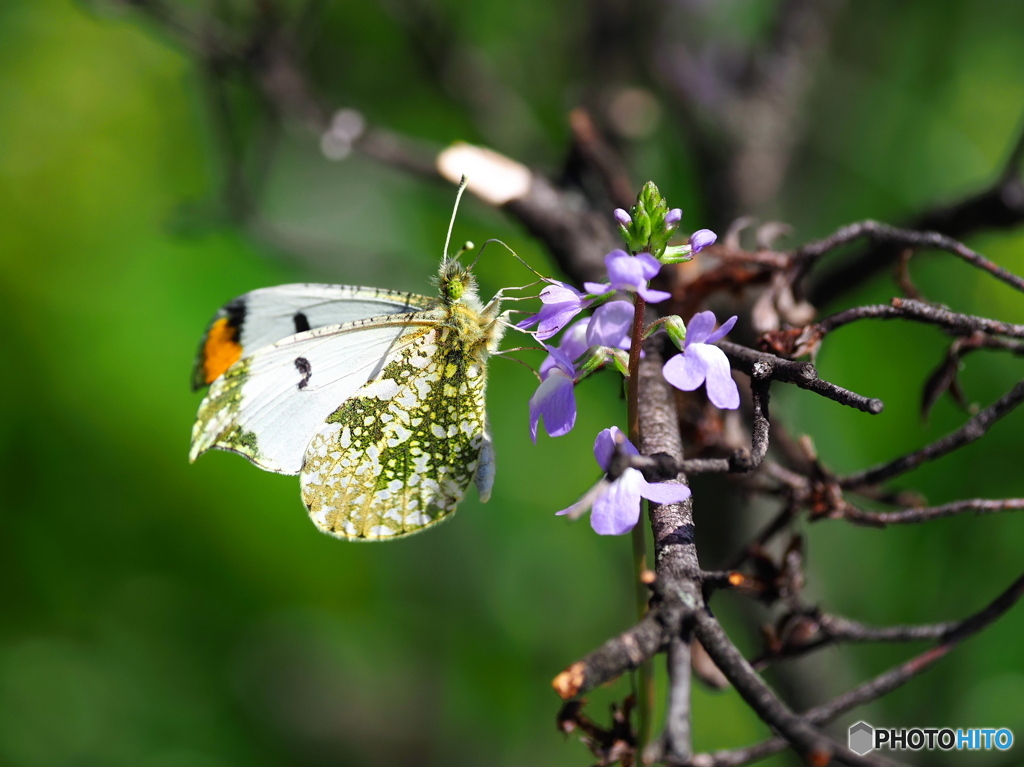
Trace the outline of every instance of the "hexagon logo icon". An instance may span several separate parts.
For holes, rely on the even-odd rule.
[[[860,721],[850,727],[848,733],[848,747],[855,753],[862,756],[868,753],[874,749],[873,742],[873,737],[874,729],[870,724]]]

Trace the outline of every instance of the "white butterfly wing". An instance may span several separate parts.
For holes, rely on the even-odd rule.
[[[197,389],[213,382],[235,362],[255,351],[292,335],[313,329],[391,314],[409,313],[429,309],[437,300],[417,294],[366,287],[307,283],[297,283],[255,290],[234,299],[217,312],[202,339],[193,372],[193,388]]]
[[[230,366],[225,373],[215,380],[200,407],[192,437],[190,461],[212,447],[240,453],[265,470],[286,474],[298,474],[303,465],[303,457],[311,438],[338,407],[381,371],[386,361],[438,324],[434,311],[413,314],[362,319],[339,325],[332,325],[295,334],[252,353]]]

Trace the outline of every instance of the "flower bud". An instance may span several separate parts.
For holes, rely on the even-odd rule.
[[[686,326],[682,319],[677,315],[668,316],[664,321],[664,326],[671,340],[678,348],[683,349],[685,345],[686,333]]]
[[[703,249],[715,243],[717,239],[717,235],[710,230],[706,229],[696,231],[690,236],[689,241],[693,255],[699,252]]]

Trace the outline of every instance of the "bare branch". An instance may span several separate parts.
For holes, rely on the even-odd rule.
[[[876,758],[859,756],[814,728],[809,720],[792,712],[775,695],[730,640],[716,619],[704,610],[696,614],[696,634],[709,655],[747,703],[761,718],[793,745],[810,764],[827,765],[832,758],[843,764],[873,766],[890,762]]]
[[[917,231],[893,227],[874,221],[869,220],[845,226],[827,238],[803,246],[794,252],[794,260],[805,269],[827,253],[862,237],[870,237],[873,241],[897,246],[901,251],[907,247],[935,249],[953,254],[1018,290],[1024,291],[1024,279],[995,264],[953,238],[935,231]]]
[[[924,463],[943,456],[982,437],[994,423],[1016,408],[1024,399],[1024,379],[1008,393],[995,403],[977,414],[956,431],[934,442],[918,451],[856,473],[839,478],[839,486],[846,489],[875,484],[916,468]]]
[[[844,712],[882,697],[926,671],[947,655],[961,642],[988,627],[1017,603],[1024,594],[1024,574],[983,609],[945,631],[938,645],[829,701],[805,711],[802,715],[807,721],[816,724],[828,723]],[[744,748],[697,755],[691,761],[692,767],[733,767],[760,760],[789,746],[787,740],[781,737],[774,737],[761,743]]]
[[[883,410],[884,404],[881,400],[862,396],[820,379],[815,368],[811,363],[787,360],[765,352],[761,352],[726,341],[720,341],[717,345],[727,354],[733,367],[746,373],[753,379],[770,379],[794,384],[801,388],[809,390],[840,403],[871,414],[878,414]]]
[[[951,238],[962,239],[981,231],[1014,228],[1024,223],[1024,181],[1021,177],[1021,166],[1024,155],[1024,129],[1022,129],[1008,154],[1008,159],[991,186],[950,205],[939,206],[914,216],[905,228],[910,230],[939,232]],[[903,246],[897,242],[881,242],[826,273],[812,288],[810,298],[815,305],[823,305],[864,282],[897,258]]]
[[[922,641],[941,638],[959,626],[958,622],[922,625],[873,627],[839,616],[811,611],[801,616],[814,631],[810,639],[794,643],[784,643],[777,649],[772,649],[750,661],[755,669],[762,670],[775,661],[801,657],[820,648],[841,643],[897,642]]]
[[[1000,322],[986,318],[958,313],[916,300],[894,297],[890,305],[874,305],[857,307],[834,314],[811,326],[819,336],[824,336],[849,323],[864,319],[909,319],[937,325],[950,332],[961,333],[979,332],[1019,338],[1024,338],[1024,325]]]
[[[665,634],[659,613],[652,611],[639,623],[620,635],[609,640],[596,650],[570,666],[555,677],[552,684],[559,696],[566,700],[586,692],[630,670],[636,669],[644,662],[650,659],[663,648]]]
[[[757,380],[752,378],[751,383],[752,405],[752,456],[755,469],[761,464],[767,453],[769,445],[770,417],[769,409],[770,395],[770,379]]]
[[[1016,498],[1014,499],[992,500],[980,499],[964,500],[932,507],[919,507],[887,512],[879,511],[865,511],[849,505],[838,517],[860,525],[878,527],[894,524],[913,524],[970,512],[985,514],[1024,509],[1024,499]]]
[[[670,640],[667,656],[667,661],[670,684],[665,726],[665,730],[659,744],[661,751],[661,759],[669,764],[682,764],[688,761],[692,754],[692,726],[690,713],[691,675],[691,646],[689,637],[675,636]]]

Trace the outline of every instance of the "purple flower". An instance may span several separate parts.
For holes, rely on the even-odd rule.
[[[710,401],[719,409],[737,409],[740,403],[738,388],[732,377],[730,365],[725,353],[713,344],[725,336],[735,325],[737,317],[733,316],[715,331],[716,318],[712,311],[704,311],[693,316],[687,325],[685,345],[681,353],[671,358],[663,367],[663,375],[670,384],[684,391],[693,391],[705,382]]]
[[[557,347],[562,356],[572,361],[576,360],[591,346],[587,341],[587,333],[591,317],[584,317],[571,325],[563,334]],[[540,365],[539,372],[542,380],[547,378],[548,372],[558,364],[554,356],[549,354]]]
[[[696,231],[690,236],[689,241],[691,248],[691,254],[695,254],[699,252],[703,249],[715,243],[717,239],[717,235],[710,230],[706,229]]]
[[[623,227],[628,227],[631,225],[632,221],[627,211],[621,208],[616,208],[613,212],[613,216],[617,222]]]
[[[635,307],[631,302],[615,300],[603,305],[595,310],[586,329],[586,346],[603,346],[628,350],[630,346],[632,326],[634,319]]]
[[[647,482],[640,471],[634,468],[627,468],[614,480],[603,479],[574,505],[557,513],[575,518],[591,508],[591,527],[600,535],[619,535],[630,531],[639,521],[641,496],[656,503],[680,503],[690,496],[690,488],[681,484]],[[605,473],[610,469],[617,442],[620,451],[627,455],[638,455],[639,451],[622,433],[618,428],[613,426],[600,432],[595,440],[594,451],[595,458]]]
[[[547,280],[551,283],[541,291],[540,296],[543,305],[539,313],[527,318],[516,325],[518,329],[525,330],[537,324],[536,339],[545,340],[555,335],[577,314],[590,305],[591,301],[585,300],[583,294],[571,286],[556,280]]]
[[[530,430],[532,439],[536,443],[539,420],[543,417],[545,429],[550,437],[562,436],[570,432],[575,423],[577,411],[574,393],[574,379],[576,372],[572,360],[558,349],[544,345],[554,363],[546,372],[541,383],[529,401]]]
[[[664,223],[666,227],[673,227],[679,224],[682,218],[682,211],[679,207],[671,210],[664,216]]]
[[[583,287],[591,294],[604,294],[617,290],[639,293],[648,303],[658,303],[671,297],[670,293],[648,289],[647,282],[657,274],[662,265],[650,253],[641,253],[634,257],[620,249],[616,249],[606,255],[605,262],[611,284],[594,283],[586,282]]]

